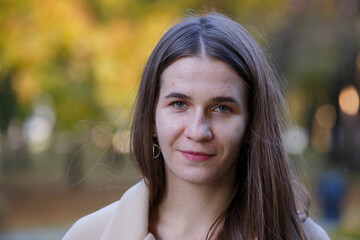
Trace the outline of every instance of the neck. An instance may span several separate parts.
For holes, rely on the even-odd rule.
[[[155,233],[157,239],[174,239],[178,237],[180,239],[204,239],[209,229],[215,221],[225,209],[231,201],[234,190],[234,178],[228,179],[224,179],[223,181],[209,184],[202,184],[190,183],[177,178],[171,177],[171,173],[167,173],[167,186],[164,197],[151,221],[156,224],[152,228],[152,232]]]

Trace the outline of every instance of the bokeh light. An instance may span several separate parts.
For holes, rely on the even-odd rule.
[[[300,154],[304,151],[307,146],[309,142],[309,137],[306,131],[306,129],[300,126],[296,125],[288,129],[283,133],[284,145],[285,149],[288,153],[295,154]]]
[[[329,104],[324,104],[326,105],[323,105],[317,109],[315,117],[316,117],[317,124],[321,127],[325,129],[332,129],[336,121],[336,112],[335,107]]]
[[[352,116],[356,115],[358,111],[359,107],[359,97],[358,92],[354,86],[353,85],[349,85],[349,86],[344,87],[341,91],[339,95],[339,104],[342,111],[346,114]]]

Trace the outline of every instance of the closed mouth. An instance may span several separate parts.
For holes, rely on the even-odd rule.
[[[209,159],[214,156],[216,155],[214,154],[202,152],[188,151],[181,151],[180,149],[181,154],[187,159],[193,161],[200,162],[205,161]]]

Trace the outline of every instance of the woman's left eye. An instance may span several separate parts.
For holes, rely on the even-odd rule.
[[[215,107],[214,110],[219,112],[224,113],[231,112],[231,109],[228,107],[224,105],[219,105]]]

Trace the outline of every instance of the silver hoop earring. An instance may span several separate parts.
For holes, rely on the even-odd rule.
[[[156,159],[160,156],[161,153],[159,145],[158,145],[154,143],[153,144],[153,158]],[[155,152],[157,151],[157,153]],[[157,147],[157,150],[156,149]]]

